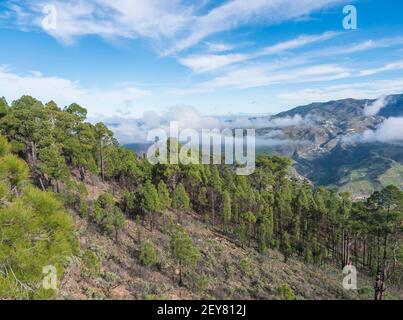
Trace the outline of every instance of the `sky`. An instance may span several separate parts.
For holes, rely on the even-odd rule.
[[[249,114],[272,114],[305,104],[347,98],[377,98],[383,95],[403,92],[403,2],[393,0],[228,0],[224,1],[200,0],[86,0],[0,0],[0,94],[10,102],[24,94],[29,94],[45,102],[53,100],[63,107],[75,101],[88,109],[90,117],[133,118],[179,110],[186,106],[204,115]],[[343,26],[344,15],[343,8],[347,5],[354,5],[357,11],[357,29],[347,30]]]

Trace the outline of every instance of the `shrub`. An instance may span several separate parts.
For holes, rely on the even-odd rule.
[[[245,257],[241,259],[240,264],[241,271],[246,275],[250,275],[251,273],[251,268],[249,259],[246,257]]]
[[[82,257],[83,267],[84,265],[84,270],[88,272],[93,275],[97,275],[100,273],[101,265],[100,261],[97,255],[92,251],[87,249],[84,253]]]
[[[205,293],[208,288],[209,285],[211,280],[210,277],[204,274],[202,274],[196,278],[195,285],[197,292],[201,294]]]
[[[278,292],[282,300],[296,300],[296,297],[294,292],[292,288],[287,284],[284,284],[279,287],[278,288]]]
[[[155,249],[153,244],[149,241],[145,241],[141,246],[140,251],[139,260],[141,264],[147,266],[151,266],[157,264],[159,260],[158,252]]]

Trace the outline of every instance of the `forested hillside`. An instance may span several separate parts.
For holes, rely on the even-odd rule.
[[[173,266],[177,274],[172,289],[209,287],[214,280],[205,275],[206,249],[203,245],[213,231],[230,244],[244,250],[245,256],[239,258],[238,273],[249,273],[248,255],[255,255],[267,262],[280,255],[286,267],[291,259],[308,268],[340,270],[350,263],[374,281],[377,271],[391,291],[402,288],[403,267],[402,234],[403,192],[395,186],[389,186],[361,202],[353,202],[349,194],[312,186],[305,181],[293,178],[289,173],[291,162],[288,158],[265,155],[257,156],[255,173],[250,176],[236,176],[234,167],[226,165],[153,165],[118,144],[110,130],[103,123],[93,124],[86,122],[86,110],[75,103],[61,110],[53,101],[45,104],[29,96],[25,96],[9,105],[4,99],[0,101],[0,231],[0,298],[33,298],[52,297],[57,293],[42,289],[42,267],[53,264],[57,269],[59,278],[63,276],[64,267],[77,257],[81,260],[89,274],[101,269],[99,251],[87,246],[81,241],[80,234],[94,235],[94,231],[121,249],[130,247],[128,232],[136,248],[135,260],[137,264],[161,272],[166,264]],[[284,284],[277,290],[279,298],[293,298],[295,288],[290,287],[285,277]],[[216,258],[217,269],[226,269],[225,262]],[[198,232],[189,232],[189,225],[198,222]],[[256,275],[263,282],[267,281],[265,274],[261,272]],[[212,290],[207,297],[214,298],[219,295]],[[319,297],[313,293],[303,297],[314,299]],[[76,245],[79,237],[81,250]]]

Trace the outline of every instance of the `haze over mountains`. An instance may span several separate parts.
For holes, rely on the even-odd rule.
[[[374,100],[358,100],[350,99],[313,104],[299,107],[272,117],[276,119],[299,117],[306,120],[300,125],[295,125],[284,128],[280,131],[276,128],[265,128],[257,130],[260,136],[288,140],[296,144],[286,144],[266,149],[291,157],[295,162],[294,166],[299,173],[318,185],[333,186],[352,193],[357,197],[365,197],[375,190],[392,183],[403,189],[403,117],[403,95],[393,95]],[[277,130],[278,134],[272,135],[273,130]]]
[[[341,190],[350,192],[357,198],[366,197],[373,191],[389,184],[394,184],[403,189],[403,94],[382,97],[376,100],[362,100],[348,99],[301,106],[273,116],[253,116],[205,117],[190,109],[181,108],[182,112],[175,112],[159,117],[152,117],[152,123],[147,122],[147,116],[133,124],[137,134],[154,125],[167,126],[169,120],[179,121],[182,127],[203,128],[223,127],[240,128],[256,128],[257,136],[257,152],[275,153],[287,156],[294,160],[294,167],[299,174],[307,178],[317,185],[335,187]],[[140,143],[127,145],[139,152],[143,152],[147,146],[140,141],[135,141]],[[119,124],[109,124],[113,127],[119,129]]]

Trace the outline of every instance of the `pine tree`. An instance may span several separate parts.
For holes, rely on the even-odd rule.
[[[251,246],[251,243],[253,235],[253,226],[256,222],[256,216],[250,211],[248,211],[242,214],[242,218],[245,222],[247,226],[247,231],[249,243],[249,246]]]
[[[231,222],[232,217],[231,208],[231,199],[230,195],[228,191],[225,191],[224,194],[224,201],[222,213],[223,225],[225,230],[228,231],[228,226]]]
[[[10,146],[6,138],[0,135],[0,157],[2,157],[9,153],[10,151]]]
[[[284,262],[287,263],[288,259],[290,256],[292,252],[292,250],[290,238],[289,234],[287,232],[283,232],[285,233],[283,234],[280,246],[280,249],[284,256]]]
[[[190,200],[188,195],[182,183],[179,183],[176,188],[173,194],[172,205],[173,208],[177,210],[186,210],[190,209]]]
[[[183,284],[183,275],[184,271],[188,270],[195,267],[200,257],[199,250],[194,246],[191,238],[187,235],[183,229],[178,229],[173,231],[170,242],[171,246],[171,253],[174,260],[178,263],[179,269],[179,285],[182,286]]]
[[[165,181],[161,180],[158,185],[158,193],[160,201],[161,206],[161,210],[164,211],[171,207],[171,200],[169,192],[167,186],[164,182]]]
[[[1,98],[0,99],[0,119],[6,115],[9,111],[9,107],[7,102],[5,98],[3,97]]]
[[[0,157],[0,220],[2,239],[0,243],[0,299],[43,299],[50,298],[55,294],[55,290],[45,290],[39,285],[43,279],[43,266],[53,266],[57,271],[62,276],[66,261],[71,256],[78,253],[78,248],[74,233],[74,224],[70,215],[65,212],[61,204],[52,194],[41,191],[30,185],[27,180],[28,174],[28,167],[26,163],[14,156],[7,155],[3,144],[3,151]],[[1,201],[6,197],[6,202]],[[4,141],[0,136],[0,141]],[[24,189],[20,187],[24,184]],[[13,192],[13,196],[8,195]]]
[[[65,158],[61,155],[59,150],[55,146],[42,149],[39,154],[39,163],[38,168],[42,176],[46,177],[50,184],[53,182],[55,183],[54,189],[55,193],[60,191],[59,182],[66,182],[70,175],[69,170],[65,162]]]
[[[211,171],[211,175],[209,183],[209,189],[211,205],[212,219],[213,224],[215,219],[215,214],[217,202],[217,195],[220,195],[222,191],[222,182],[216,165],[213,165]]]
[[[155,223],[156,218],[156,214],[160,211],[161,207],[161,204],[159,196],[157,190],[153,184],[149,181],[146,181],[140,192],[140,207],[142,211],[149,215],[150,215],[150,222],[151,230],[152,232],[154,221]]]
[[[20,190],[22,186],[26,181],[29,174],[29,170],[27,164],[22,160],[21,160],[16,156],[8,154],[1,158],[0,159],[0,181],[3,181],[8,184],[11,191],[16,191]]]
[[[142,245],[141,244],[140,251],[139,260],[142,265],[148,266],[152,266],[158,263],[159,260],[158,253],[155,248],[151,241],[146,240]]]

